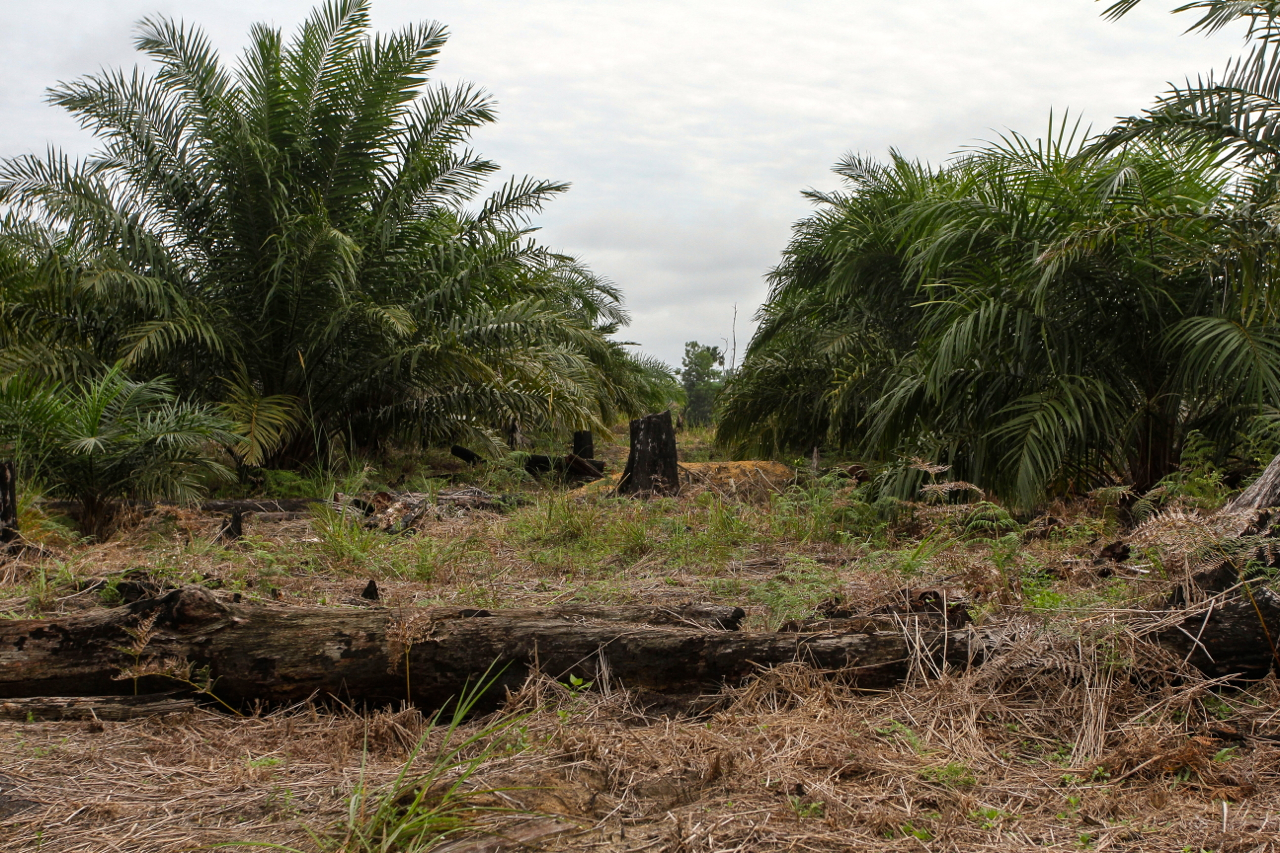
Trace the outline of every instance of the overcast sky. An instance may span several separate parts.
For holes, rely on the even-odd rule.
[[[800,190],[837,186],[829,166],[848,151],[881,156],[892,146],[910,156],[938,162],[965,146],[1012,129],[1035,135],[1047,127],[1049,113],[1070,110],[1098,128],[1141,110],[1172,82],[1221,66],[1241,48],[1239,30],[1207,38],[1182,34],[1192,18],[1169,15],[1174,0],[1149,0],[1121,23],[1101,19],[1103,4],[1089,0],[541,0],[373,0],[374,25],[384,30],[427,18],[444,22],[453,34],[439,65],[439,80],[469,80],[487,88],[499,101],[500,121],[480,133],[475,146],[512,173],[570,181],[574,187],[538,218],[544,243],[578,256],[623,288],[634,320],[626,336],[676,366],[687,339],[724,346],[732,336],[735,303],[739,357],[765,292],[764,276],[785,246],[792,223],[810,210]],[[67,117],[43,102],[45,86],[100,69],[134,65],[133,24],[157,13],[201,24],[227,58],[238,52],[251,23],[265,20],[290,31],[311,9],[307,0],[4,0],[0,51],[0,157],[40,150],[51,143],[78,155],[92,150],[94,142]]]

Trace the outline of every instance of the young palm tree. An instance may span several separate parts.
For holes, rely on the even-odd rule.
[[[125,498],[188,500],[202,493],[209,480],[225,476],[227,469],[210,459],[205,448],[212,442],[231,442],[230,424],[209,407],[178,401],[170,385],[164,381],[136,382],[127,379],[118,368],[93,379],[57,388],[17,379],[0,390],[0,443],[12,448],[23,464],[22,476],[50,484],[52,492],[72,499],[80,505],[85,533],[103,535],[114,513],[115,500]]]
[[[163,18],[141,22],[137,43],[159,72],[105,72],[54,87],[49,99],[74,114],[104,145],[96,155],[77,163],[58,153],[20,157],[0,165],[0,201],[12,210],[0,252],[22,262],[0,267],[0,306],[7,329],[0,335],[0,369],[66,378],[102,370],[117,361],[137,376],[169,375],[182,392],[225,403],[241,423],[264,423],[255,413],[273,411],[272,426],[248,442],[260,461],[305,458],[330,441],[368,443],[389,432],[439,439],[465,433],[484,438],[494,429],[586,427],[638,406],[637,388],[616,365],[627,360],[607,337],[625,321],[616,289],[529,239],[528,217],[567,185],[524,178],[512,179],[481,200],[476,195],[498,167],[466,146],[472,131],[495,119],[491,100],[474,86],[425,86],[447,34],[439,24],[415,25],[386,36],[370,33],[368,0],[328,0],[287,40],[276,30],[257,25],[238,65],[225,66],[199,30]]]
[[[1013,136],[932,171],[894,160],[890,165],[844,164],[851,192],[820,198],[825,210],[801,225],[776,278],[760,332],[728,394],[724,438],[739,438],[763,422],[767,434],[811,439],[825,425],[825,440],[885,461],[921,457],[953,466],[953,474],[1026,506],[1051,490],[1121,481],[1148,489],[1177,466],[1185,436],[1196,430],[1229,448],[1261,406],[1280,392],[1280,332],[1270,314],[1249,302],[1249,292],[1230,283],[1205,249],[1224,240],[1216,217],[1236,203],[1230,178],[1206,146],[1134,145],[1107,158],[1081,158],[1077,136],[1064,124],[1044,142]],[[799,410],[755,376],[803,375],[817,412]],[[903,465],[895,487],[908,492],[920,474]]]

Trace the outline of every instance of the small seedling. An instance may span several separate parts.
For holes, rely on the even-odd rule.
[[[825,816],[825,803],[821,801],[806,802],[799,797],[794,795],[788,795],[788,804],[799,820],[821,818]]]
[[[590,689],[594,685],[594,681],[586,680],[570,673],[568,681],[563,684],[575,693],[581,693]]]

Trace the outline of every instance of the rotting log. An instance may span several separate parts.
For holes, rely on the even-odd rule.
[[[1198,616],[1193,614],[1176,626],[1160,632],[1153,637],[1158,644],[1176,654],[1211,678],[1232,676],[1247,680],[1263,679],[1273,668],[1280,669],[1280,598],[1266,586],[1249,584]]]
[[[630,450],[624,471],[617,487],[618,494],[642,496],[677,496],[680,488],[676,438],[670,412],[666,412],[648,415],[630,422]]]
[[[0,719],[25,721],[38,720],[62,721],[67,720],[87,720],[118,721],[190,711],[197,707],[194,699],[170,694],[149,695],[23,698],[0,701]]]
[[[464,610],[401,613],[383,608],[341,609],[226,603],[204,588],[188,586],[157,599],[55,620],[0,620],[0,697],[104,695],[174,689],[174,672],[201,684],[207,676],[218,699],[233,704],[292,702],[329,694],[343,701],[381,704],[407,699],[423,707],[439,707],[488,672],[496,674],[493,697],[520,686],[535,669],[559,680],[572,676],[661,693],[696,693],[739,682],[767,666],[802,660],[824,670],[836,670],[858,687],[883,688],[899,683],[927,660],[961,667],[982,656],[983,640],[975,631],[906,631],[893,634],[845,634],[749,633],[623,621],[587,621],[586,614],[534,619]],[[121,679],[133,667],[171,672]]]
[[[98,696],[159,692],[187,685],[206,686],[219,700],[235,705],[296,702],[315,696],[376,705],[406,700],[423,707],[438,708],[488,674],[496,674],[486,705],[520,684],[535,670],[561,681],[573,677],[654,693],[689,695],[743,682],[763,668],[798,661],[832,673],[858,688],[883,690],[911,676],[978,665],[1000,649],[1001,635],[970,627],[946,630],[929,617],[910,614],[846,625],[840,631],[757,633],[735,631],[743,615],[737,608],[698,605],[679,608],[586,606],[496,611],[462,608],[321,608],[227,602],[203,587],[190,586],[122,607],[49,620],[0,620],[0,698]],[[1278,659],[1272,639],[1280,636],[1280,599],[1260,587],[1188,616],[1149,638],[1212,677],[1235,676],[1250,679],[1266,676]]]

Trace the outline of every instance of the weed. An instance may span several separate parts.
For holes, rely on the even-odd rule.
[[[992,807],[977,808],[968,814],[968,819],[978,824],[982,829],[990,831],[998,828],[1009,816],[1000,809]]]
[[[912,577],[925,573],[933,559],[954,545],[958,540],[936,531],[924,537],[914,546],[908,549],[896,550],[881,550],[872,553],[872,558],[884,565],[889,571]]]
[[[888,738],[895,738],[903,742],[914,752],[919,753],[923,751],[923,744],[919,737],[911,728],[896,720],[891,720],[885,726],[875,729],[876,733]]]
[[[594,683],[594,681],[585,680],[577,675],[570,674],[568,680],[565,686],[575,693],[581,693],[590,690]]]
[[[791,619],[811,617],[818,604],[832,596],[839,588],[839,578],[837,573],[810,558],[790,556],[788,570],[751,590],[749,596],[753,602],[767,606],[769,610],[768,622],[769,630],[775,630],[783,623]]]
[[[933,840],[933,833],[928,829],[924,827],[916,827],[912,822],[906,822],[901,825],[899,830],[904,837],[909,837],[914,838],[920,841],[929,841]]]
[[[797,795],[789,795],[787,798],[788,804],[798,819],[819,819],[825,817],[825,803],[821,801],[813,801],[807,802]]]
[[[967,766],[959,762],[951,762],[940,767],[926,767],[919,770],[918,774],[923,780],[951,788],[966,788],[973,787],[977,781],[971,769]]]
[[[265,756],[255,759],[250,759],[246,761],[246,766],[253,768],[265,768],[276,767],[283,763],[279,757],[273,756]]]
[[[120,577],[110,577],[105,583],[98,595],[100,602],[107,607],[114,607],[122,603],[123,597],[119,590]]]
[[[360,513],[352,508],[336,509],[328,504],[318,504],[313,509],[312,525],[321,543],[320,551],[335,562],[341,563],[345,562],[363,565],[371,556],[385,548],[390,541],[384,532],[363,527]]]

